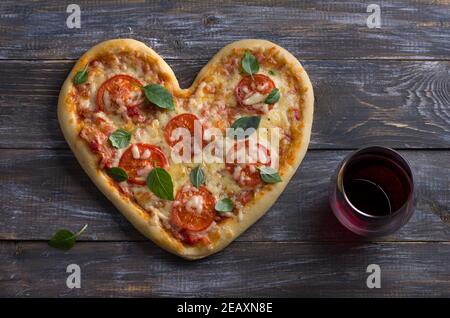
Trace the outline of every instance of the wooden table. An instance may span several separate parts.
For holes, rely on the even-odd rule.
[[[58,1],[24,1],[2,0],[0,4],[0,288],[0,296],[295,296],[450,296],[450,6],[447,1],[372,1],[367,2],[295,1],[177,1],[145,3],[141,1],[75,1],[81,8],[81,29],[66,28],[66,3]],[[56,117],[57,94],[76,58],[99,41],[119,37],[130,37],[143,41],[160,53],[173,68],[183,86],[188,86],[202,66],[225,44],[244,38],[262,38],[271,40],[286,48],[301,60],[312,79],[316,98],[312,140],[306,158],[285,191],[266,215],[225,250],[204,260],[193,262],[184,261],[162,250],[139,234],[99,192],[78,164],[62,136]],[[395,234],[374,240],[364,240],[344,229],[333,216],[327,204],[327,188],[330,176],[343,156],[356,148],[375,144],[396,148],[411,161],[415,173],[418,199],[414,216],[408,224]],[[50,248],[46,242],[57,229],[66,228],[75,231],[86,224],[90,227],[71,251],[64,252]],[[81,267],[81,289],[66,288],[66,267],[73,262]],[[378,264],[381,268],[381,289],[369,289],[366,285],[368,264]],[[378,3],[381,7],[381,28],[367,28],[368,3]]]

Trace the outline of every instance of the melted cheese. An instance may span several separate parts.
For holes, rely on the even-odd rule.
[[[149,159],[151,155],[151,151],[149,149],[145,149],[143,153],[140,158],[144,160],[147,159]]]
[[[137,160],[138,159],[140,159],[140,153],[138,147],[135,145],[134,144],[131,148],[131,150],[133,158]]]
[[[145,167],[138,170],[136,172],[139,177],[143,177],[146,178],[148,174],[152,169],[152,166],[150,165],[146,166]]]
[[[204,204],[202,196],[196,195],[195,195],[191,197],[189,201],[186,202],[185,206],[187,211],[196,213],[197,214],[201,214],[203,210],[203,204]]]
[[[234,170],[233,173],[233,177],[235,180],[239,180],[240,178],[243,167],[241,165],[237,165]]]
[[[269,111],[269,105],[265,103],[260,103],[252,105],[252,108],[265,114],[267,114]]]
[[[95,104],[92,103],[90,99],[82,98],[80,98],[79,103],[80,104],[78,104],[81,110],[86,111],[95,111]]]
[[[242,101],[246,105],[253,105],[257,104],[262,103],[264,102],[268,95],[269,94],[262,94],[258,92],[256,92],[254,93]]]
[[[188,166],[186,166],[182,164],[171,164],[167,169],[167,170],[172,177],[173,182],[174,186],[174,191],[176,192],[180,189],[185,185],[190,183],[188,173]],[[195,165],[190,165],[193,166]]]

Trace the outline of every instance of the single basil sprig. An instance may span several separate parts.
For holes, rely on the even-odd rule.
[[[160,85],[156,84],[150,84],[148,85],[147,85],[142,88],[147,99],[152,103],[161,108],[166,109],[173,110],[174,108],[174,104],[173,97],[169,91],[164,87]]]
[[[258,168],[260,172],[260,176],[263,181],[267,183],[277,183],[282,181],[282,180],[278,172],[274,169],[270,167],[264,166],[262,166]]]
[[[77,72],[73,79],[74,84],[78,85],[81,84],[82,84],[87,81],[88,77],[88,73],[87,69],[88,65],[87,63],[86,66],[81,70]]]
[[[253,128],[255,132],[258,128],[261,120],[261,116],[250,116],[246,117],[242,117],[236,120],[231,126],[231,128],[235,129],[241,128],[245,131],[250,128]],[[235,132],[234,136],[236,136],[238,140],[239,139],[245,138],[246,134],[236,134]]]
[[[234,205],[231,199],[227,198],[224,198],[216,203],[215,206],[215,210],[218,212],[230,212],[233,210],[234,206]]]
[[[258,61],[254,55],[250,52],[246,51],[243,58],[241,62],[242,70],[243,68],[244,72],[251,76],[259,71],[259,65]]]
[[[172,179],[169,173],[162,168],[155,168],[150,171],[147,177],[147,185],[150,190],[157,196],[162,199],[169,200],[174,200],[173,191],[173,184]]]
[[[269,69],[268,74],[273,76],[277,74],[272,70],[270,70]]]
[[[74,234],[70,231],[66,229],[62,229],[56,232],[52,237],[48,243],[50,246],[58,249],[67,250],[71,249],[75,244],[76,240],[76,238],[82,234],[86,229],[88,225],[86,223],[78,232]]]
[[[115,131],[109,136],[109,139],[113,147],[119,149],[127,147],[130,142],[131,138],[131,134],[127,131],[123,129],[119,129]]]
[[[198,188],[203,184],[205,183],[205,176],[203,171],[200,166],[198,166],[191,170],[190,175],[190,180],[193,185],[197,188]]]
[[[277,102],[280,98],[280,92],[278,88],[274,88],[269,94],[266,98],[264,102],[267,104],[273,104]]]
[[[116,181],[121,182],[128,180],[128,176],[126,172],[121,168],[117,167],[112,167],[107,170],[107,173],[110,177]]]

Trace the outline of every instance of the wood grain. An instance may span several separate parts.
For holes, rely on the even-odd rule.
[[[0,5],[0,59],[56,59],[77,58],[90,47],[103,40],[122,37],[131,37],[142,41],[153,47],[165,58],[209,58],[219,49],[230,42],[246,38],[262,38],[275,41],[303,59],[368,59],[377,58],[428,59],[448,59],[450,50],[449,5],[447,1],[414,1],[402,0],[381,2],[381,28],[368,29],[366,22],[368,17],[367,8],[371,1],[275,1],[268,0],[236,1],[221,0],[207,1],[159,1],[145,2],[139,1],[125,2],[117,0],[111,1],[76,1],[81,9],[81,29],[70,29],[66,27],[67,3],[51,1],[21,1],[19,6],[15,0],[3,0]]]
[[[449,82],[450,62],[353,61],[306,61],[304,65],[312,80],[316,98],[311,149],[349,149],[377,143],[398,148],[450,148],[450,89]],[[56,116],[56,107],[59,90],[74,62],[65,61],[1,61],[0,66],[0,148],[68,148],[60,131]],[[200,69],[206,64],[206,60],[195,61],[189,60],[169,60],[182,85],[187,88]]]
[[[87,296],[118,297],[170,296],[174,297],[262,297],[266,296],[289,297],[350,297],[394,297],[417,296],[428,297],[435,296],[450,297],[450,269],[447,265],[450,259],[450,243],[359,244],[355,243],[337,244],[259,243],[236,242],[220,253],[204,260],[193,262],[184,261],[157,248],[153,244],[141,242],[137,243],[118,242],[112,243],[78,243],[69,253],[49,248],[46,243],[26,243],[0,242],[0,258],[3,264],[0,273],[0,297],[61,297]],[[66,285],[66,266],[75,263],[81,267],[81,289],[68,289]],[[378,264],[381,269],[381,289],[369,289],[365,286],[368,275],[365,270],[369,264]]]
[[[54,1],[22,1],[2,0],[0,6],[0,190],[0,297],[69,297],[158,296],[279,297],[348,296],[361,297],[450,296],[450,136],[450,5],[448,1],[408,0],[380,1],[382,24],[378,30],[366,27],[368,1],[296,1],[292,0],[130,1],[113,0],[99,1],[80,0],[82,29],[66,28],[66,3]],[[288,49],[302,61],[314,85],[316,101],[311,147],[300,169],[276,203],[262,219],[221,253],[197,262],[186,262],[162,250],[141,236],[99,192],[81,169],[63,138],[56,119],[57,96],[64,80],[77,58],[95,43],[117,37],[131,37],[145,42],[163,56],[173,68],[182,86],[187,87],[201,68],[223,46],[233,41],[246,38],[261,38],[271,40]],[[327,201],[328,180],[341,159],[352,149],[371,144],[410,149],[401,152],[411,161],[416,180],[417,201],[415,214],[406,226],[393,235],[370,241],[355,236],[340,225],[330,211]],[[72,251],[62,252],[48,247],[46,241],[59,228],[79,229],[84,223],[90,226]],[[73,263],[80,264],[82,272],[82,289],[66,289],[66,266]],[[373,263],[382,266],[382,289],[366,289],[366,266]]]
[[[0,218],[0,240],[46,240],[58,229],[64,227],[74,231],[89,223],[89,228],[81,240],[145,240],[120,214],[95,187],[81,168],[69,150],[2,150],[0,161],[0,202],[2,202],[2,218]],[[340,226],[328,207],[327,194],[329,179],[340,161],[349,151],[310,151],[298,171],[276,203],[264,217],[238,240],[247,241],[364,241]],[[412,219],[402,230],[391,236],[380,238],[381,241],[437,241],[450,240],[450,164],[447,151],[429,151],[425,152],[403,151],[402,153],[410,160],[416,177],[417,203],[415,214]]]

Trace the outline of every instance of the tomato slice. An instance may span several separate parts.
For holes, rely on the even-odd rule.
[[[164,130],[164,137],[167,143],[171,147],[173,147],[183,139],[182,135],[175,139],[173,136],[174,133],[177,128],[183,128],[187,129],[190,133],[191,139],[191,151],[190,158],[194,158],[194,149],[196,149],[203,146],[204,142],[203,138],[204,130],[203,126],[201,126],[201,136],[200,140],[194,133],[195,129],[195,122],[197,121],[201,124],[197,116],[193,114],[188,113],[184,113],[177,116],[171,119],[167,124]],[[184,157],[184,149],[183,147],[177,155]],[[189,160],[187,156],[186,160]]]
[[[122,155],[119,162],[119,167],[126,171],[129,177],[128,181],[135,184],[142,185],[146,185],[146,178],[151,169],[155,167],[168,167],[168,160],[165,154],[159,147],[148,144],[138,143],[130,146],[128,148]],[[136,153],[138,153],[139,157],[135,157]],[[134,150],[133,147],[137,147]]]
[[[178,229],[195,232],[205,230],[213,222],[215,215],[215,199],[211,192],[204,186],[202,186],[198,189],[192,186],[184,187],[180,190],[178,192],[176,196],[171,215],[171,221]]]
[[[141,88],[143,86],[140,81],[128,75],[120,74],[112,77],[105,81],[100,87],[97,92],[96,99],[97,111],[113,112],[116,111],[122,106],[129,108],[140,106],[144,103],[144,97]],[[105,104],[105,100],[109,101]]]
[[[168,145],[172,147],[180,141],[181,137],[177,139],[172,138],[172,135],[175,129],[180,128],[184,128],[188,129],[192,137],[194,137],[194,133],[195,121],[200,121],[196,115],[189,113],[185,113],[174,117],[167,124],[164,130],[164,136],[166,141]],[[203,126],[202,128],[202,138],[203,136]]]
[[[262,165],[266,166],[270,166],[271,162],[270,154],[270,150],[264,146],[258,143],[257,145],[257,149],[258,156],[256,162],[252,163],[239,163],[237,157],[234,153],[236,153],[243,147],[245,147],[245,152],[246,156],[251,156],[249,149],[249,143],[247,139],[245,142],[238,143],[231,149],[227,155],[227,159],[226,168],[230,173],[235,181],[242,187],[253,188],[262,182],[259,171],[257,168]],[[230,163],[228,162],[233,158],[233,162]]]
[[[257,107],[265,103],[262,101],[254,105],[248,104],[247,105],[244,101],[256,93],[263,95],[267,95],[275,88],[275,84],[268,76],[261,74],[256,74],[252,76],[247,76],[242,79],[237,86],[235,90],[235,95],[239,106],[244,107],[259,114],[264,114],[265,112],[262,107]],[[269,110],[273,109],[273,104],[269,104],[267,108]]]

